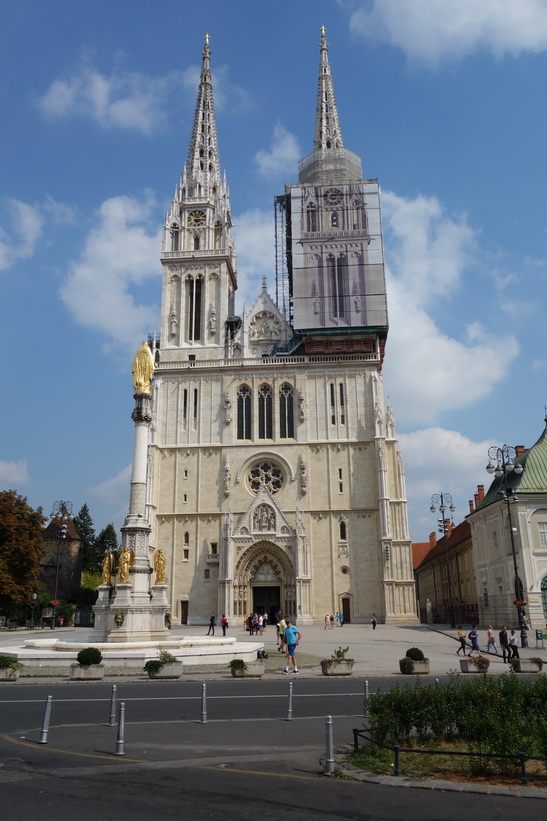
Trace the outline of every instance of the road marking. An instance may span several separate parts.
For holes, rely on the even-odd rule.
[[[14,738],[8,735],[1,735],[0,737],[5,740],[16,745],[36,749],[41,749],[45,751],[56,752],[72,756],[113,761],[120,761],[121,757],[116,758],[113,754],[109,756],[71,751],[57,748],[50,747],[48,746],[45,750],[43,746],[39,747],[37,743],[25,742]],[[148,761],[136,759],[127,758],[124,756],[121,762],[142,763],[149,763]]]

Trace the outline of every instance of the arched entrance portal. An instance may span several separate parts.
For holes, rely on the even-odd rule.
[[[270,542],[263,541],[252,546],[245,551],[237,563],[234,581],[234,614],[244,616],[249,614],[247,608],[257,612],[267,612],[271,624],[277,610],[281,610],[285,614],[295,614],[295,583],[292,563],[282,548]]]

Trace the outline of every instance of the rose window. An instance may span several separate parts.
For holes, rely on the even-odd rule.
[[[253,493],[257,493],[263,485],[273,494],[277,493],[283,486],[284,476],[283,472],[279,466],[272,462],[268,461],[260,461],[252,466],[249,470],[247,475],[249,487]]]

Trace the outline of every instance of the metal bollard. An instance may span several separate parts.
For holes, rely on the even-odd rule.
[[[286,721],[291,721],[293,717],[292,703],[293,697],[293,682],[289,682],[288,701],[288,705],[286,717]]]
[[[201,723],[207,723],[207,698],[206,683],[203,683],[202,686],[201,710]]]
[[[333,727],[332,716],[328,715],[326,718],[326,745],[325,768],[324,774],[328,776],[333,774],[335,762],[334,758]]]
[[[125,719],[125,703],[122,701],[119,705],[118,718],[118,728],[115,755],[120,756],[125,755],[124,749]]]
[[[439,680],[437,677],[435,680],[435,688],[438,688],[439,686]]]
[[[368,719],[369,709],[369,684],[368,680],[365,680],[364,685],[364,717]]]
[[[117,689],[117,685],[112,685],[112,689],[110,707],[109,726],[116,726],[116,709]]]
[[[43,744],[48,744],[48,735],[51,712],[52,702],[52,697],[50,694],[47,698],[41,731],[40,738],[38,743]]]

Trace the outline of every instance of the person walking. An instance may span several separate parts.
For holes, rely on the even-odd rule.
[[[371,619],[372,629],[375,630],[376,628],[377,623],[377,619],[375,613],[373,613]]]
[[[295,658],[296,647],[297,647],[301,638],[301,634],[290,618],[285,618],[285,624],[284,637],[287,650],[287,665],[282,672],[285,674],[289,674],[289,665],[291,662],[293,667],[292,674],[298,674],[298,670]]]
[[[215,625],[215,614],[216,613],[212,612],[209,621],[209,629],[207,634],[208,636],[212,634],[214,637]]]
[[[515,630],[511,630],[509,638],[509,645],[511,652],[511,659],[515,658],[519,659],[518,641]]]
[[[286,621],[281,616],[277,625],[278,652],[284,652],[284,633],[286,625]]]
[[[511,651],[509,643],[509,638],[506,626],[502,626],[502,627],[499,633],[499,642],[502,649],[503,657],[503,662],[506,664],[511,657]]]
[[[342,627],[344,623],[344,617],[343,612],[339,612],[338,616],[339,626]]]
[[[465,657],[466,653],[466,637],[462,627],[462,624],[458,628],[458,639],[460,643],[460,648],[455,653],[459,655],[462,650]]]
[[[468,637],[471,642],[472,646],[469,655],[470,656],[475,650],[479,656],[481,653],[478,641],[478,633],[475,625],[473,625],[472,629],[468,635]]]
[[[325,614],[324,623],[324,629],[326,630],[330,629],[330,614],[328,613]]]
[[[263,625],[264,631],[267,627],[268,623],[268,613],[266,612],[264,612],[263,617]]]
[[[226,631],[229,625],[228,624],[228,620],[226,616],[227,615],[223,615],[221,621],[222,632],[223,636],[226,636]]]
[[[491,625],[487,625],[487,647],[486,652],[489,652],[491,645],[494,649],[496,654],[499,654],[497,646],[495,642],[495,639],[493,627]]]

